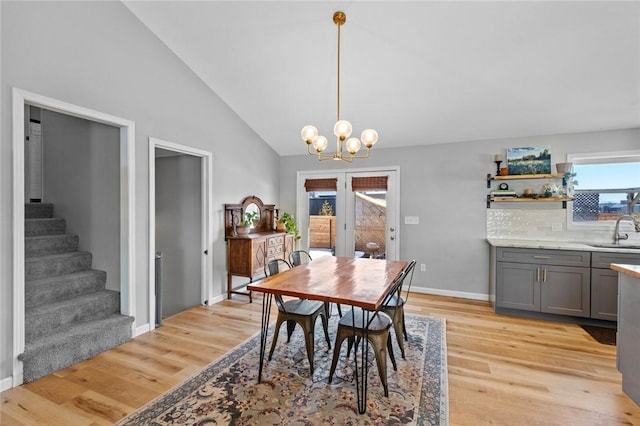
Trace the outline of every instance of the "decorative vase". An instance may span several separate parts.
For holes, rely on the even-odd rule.
[[[286,230],[286,226],[284,222],[282,222],[278,221],[276,224],[276,231],[279,232],[285,232]]]
[[[567,162],[563,163],[556,163],[556,167],[557,173],[563,174],[570,173],[571,173],[573,169],[573,163],[571,162]]]

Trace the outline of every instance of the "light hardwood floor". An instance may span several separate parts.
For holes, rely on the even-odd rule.
[[[489,303],[462,299],[412,294],[406,312],[446,317],[447,333],[450,425],[640,425],[640,408],[622,392],[620,375],[615,366],[615,347],[599,344],[576,325],[516,318],[494,314]],[[242,297],[207,307],[195,307],[166,320],[163,327],[142,335],[119,347],[29,384],[3,392],[0,419],[1,425],[106,425],[120,419],[198,371],[210,362],[259,331],[261,300],[259,294],[251,305]]]

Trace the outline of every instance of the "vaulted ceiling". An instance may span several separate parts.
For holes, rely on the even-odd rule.
[[[348,18],[341,30],[341,118],[351,121],[356,135],[369,126],[379,131],[379,148],[413,146],[495,138],[504,138],[640,127],[640,2],[634,1],[358,1],[122,1],[131,11],[259,135],[281,155],[301,155],[307,150],[299,132],[305,124],[314,124],[330,141],[337,112],[337,27],[332,21],[334,11],[343,10]]]

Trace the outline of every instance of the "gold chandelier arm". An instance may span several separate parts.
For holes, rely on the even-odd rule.
[[[370,154],[371,149],[369,148],[365,148],[367,153],[358,155],[356,154],[349,154],[349,157],[355,159],[357,159],[368,158]]]

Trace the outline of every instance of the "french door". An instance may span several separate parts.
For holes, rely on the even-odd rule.
[[[399,194],[398,170],[394,168],[345,171],[311,171],[298,173],[298,186],[297,209],[298,223],[302,237],[300,243],[301,248],[308,250],[315,256],[328,255],[355,257],[383,258],[394,260],[398,258],[399,246],[398,220],[399,216]]]

